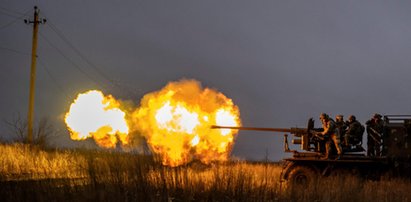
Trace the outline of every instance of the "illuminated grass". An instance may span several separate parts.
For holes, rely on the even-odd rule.
[[[87,164],[84,157],[77,155],[72,151],[45,151],[38,148],[23,144],[14,144],[12,145],[0,145],[0,179],[3,180],[30,179],[55,178],[75,178],[84,177],[85,173],[83,171]]]
[[[164,201],[411,201],[411,184],[409,180],[399,179],[389,179],[378,181],[368,181],[350,176],[323,178],[314,186],[298,190],[285,189],[280,183],[281,164],[236,162],[216,163],[207,166],[197,162],[175,168],[165,167],[155,161],[152,157],[118,152],[54,150],[46,151],[20,144],[13,145],[0,145],[0,198],[4,201]]]

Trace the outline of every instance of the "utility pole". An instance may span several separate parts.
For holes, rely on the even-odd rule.
[[[27,140],[29,144],[32,144],[33,138],[33,127],[34,105],[34,100],[36,72],[36,62],[37,56],[36,51],[37,53],[38,24],[44,24],[46,21],[46,19],[39,19],[39,11],[37,7],[38,6],[34,6],[34,20],[32,21],[26,19],[26,20],[23,21],[27,24],[33,24],[33,29],[32,48],[31,63],[30,84],[29,104],[28,109],[28,133]]]

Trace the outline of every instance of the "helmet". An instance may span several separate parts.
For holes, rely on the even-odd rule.
[[[352,122],[355,121],[356,121],[356,117],[354,115],[350,115],[348,118],[348,120]]]
[[[330,117],[325,113],[321,113],[319,119],[322,120],[326,120]]]
[[[339,114],[340,115],[336,115],[336,120],[341,120],[342,122],[343,118],[343,115]]]
[[[382,117],[380,114],[376,113],[373,115],[374,120],[375,119],[381,119]]]

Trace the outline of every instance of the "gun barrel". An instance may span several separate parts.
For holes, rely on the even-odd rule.
[[[307,129],[299,128],[270,128],[252,127],[246,127],[228,126],[220,126],[214,125],[210,127],[213,129],[229,129],[244,130],[261,131],[278,132],[295,133],[301,133],[307,131]]]

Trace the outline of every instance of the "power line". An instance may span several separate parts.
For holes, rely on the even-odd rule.
[[[23,13],[22,13],[15,11],[2,7],[0,7],[0,13],[1,13],[10,17],[15,18],[20,18],[22,15],[28,17],[29,15],[28,16],[28,11],[32,10],[30,9],[29,9]]]
[[[63,51],[61,50],[47,39],[47,38],[40,33],[40,36],[53,48],[63,57],[70,63],[79,71],[88,78],[92,81],[97,85],[101,87],[102,87],[101,83],[96,80],[86,72],[78,65],[76,63],[63,53]]]
[[[96,70],[99,75],[111,83],[114,84],[110,78],[96,65],[94,64],[71,43],[60,30],[56,29],[58,28],[50,22],[49,25],[52,30],[67,44],[80,56],[83,60],[95,70]]]
[[[120,90],[123,90],[127,92],[125,93],[132,94],[136,93],[135,90],[131,90],[124,87],[109,76],[97,65],[96,65],[90,60],[72,43],[60,29],[58,29],[56,25],[55,25],[49,20],[47,24],[48,24],[52,31],[56,33],[58,37],[66,43],[75,53],[91,67],[96,71],[98,75],[107,81],[113,86]],[[141,89],[137,91],[141,92]]]
[[[48,20],[47,23],[53,32],[57,34],[57,36],[69,46],[74,52],[92,68],[96,71],[97,75],[98,75],[107,81],[113,86],[120,90],[125,91],[129,94],[135,94],[134,90],[133,90],[123,87],[112,79],[99,67],[92,62],[68,39],[64,33],[57,28],[58,27]],[[68,57],[59,49],[54,45],[45,37],[41,34],[40,34],[43,39],[45,39],[48,44],[59,52],[59,54],[63,56],[66,60],[70,62],[73,66],[96,84],[99,86],[103,86],[102,83],[92,77],[86,72],[78,65],[72,60]]]
[[[50,22],[47,23],[50,24],[50,28],[67,44],[89,65],[90,66],[102,77],[113,85],[117,87],[120,87],[110,79],[98,66],[94,64],[72,44],[62,32],[54,25]],[[8,16],[15,18],[16,19],[0,27],[0,29],[3,29],[13,24],[19,20],[24,18],[30,11],[30,9],[24,13],[17,12],[3,7],[0,7],[0,12]],[[71,63],[80,71],[99,85],[97,81],[91,78],[91,76],[89,75],[84,71],[80,69],[78,65],[73,62],[73,61],[63,54],[63,52],[51,43],[47,38],[42,35],[41,35],[49,44],[51,46],[57,50],[63,57]],[[5,48],[1,48],[3,49],[17,53],[21,53],[21,52],[14,50]]]
[[[0,26],[0,30],[5,28],[15,23],[20,19],[18,18],[15,19],[6,24],[2,26]]]
[[[11,16],[11,17],[15,18],[15,19],[6,24],[2,26],[0,26],[0,29],[3,29],[15,23],[19,20],[21,20],[25,17],[26,17],[28,12],[30,12],[30,10],[26,11],[23,15],[22,13],[19,17]]]
[[[40,67],[44,68],[45,71],[50,78],[55,84],[54,86],[60,90],[65,97],[69,97],[67,91],[59,84],[57,80],[51,73],[51,72],[47,66],[43,61],[38,58],[41,65]],[[4,47],[0,47],[0,49],[9,51],[10,52],[16,53],[20,55],[30,56],[31,54],[21,51]]]
[[[79,49],[74,46],[72,42],[63,34],[63,32],[58,29],[53,23],[49,21],[48,23],[50,28],[68,45],[79,55],[81,59],[82,59],[100,75],[103,79],[107,80],[110,84],[117,88],[117,89],[126,91],[128,94],[132,94],[135,92],[130,91],[130,90],[123,87],[108,76],[104,72],[104,71],[88,59]]]
[[[1,47],[0,45],[0,49],[15,53],[22,55],[30,56],[32,54],[29,53],[17,50],[5,47]]]
[[[1,10],[0,9],[0,13],[9,17],[17,19],[18,17],[19,19],[19,15],[16,15],[5,12]]]
[[[43,61],[39,59],[39,62],[47,74],[55,85],[54,85],[59,91],[63,95],[68,98],[70,97],[67,92],[63,87],[63,86],[59,84],[58,80],[51,74],[51,72],[47,66]]]
[[[8,12],[13,13],[17,15],[22,15],[23,14],[27,15],[27,13],[25,12],[23,13],[9,9],[4,7],[0,6],[0,10],[3,10]],[[32,10],[30,9],[32,8],[28,9],[28,10]]]

